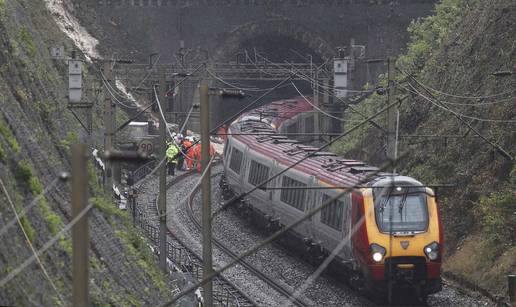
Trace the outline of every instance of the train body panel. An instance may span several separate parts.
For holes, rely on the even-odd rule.
[[[303,114],[312,108],[302,101],[289,100],[285,103],[275,102],[244,114],[229,127],[224,167],[228,184],[238,194],[256,187],[274,175],[286,171],[265,186],[258,188],[247,197],[253,211],[259,215],[270,230],[275,231],[300,219],[309,211],[324,203],[331,202],[327,206],[289,232],[297,248],[322,259],[334,250],[338,251],[333,263],[360,274],[368,287],[374,291],[387,291],[386,280],[391,281],[396,285],[413,285],[423,295],[440,291],[440,272],[442,249],[442,229],[437,205],[433,191],[412,178],[391,174],[379,173],[377,168],[369,166],[360,161],[342,158],[330,153],[319,153],[291,167],[295,163],[318,149],[303,145],[298,141],[274,134],[278,131],[293,133],[294,127],[305,132],[313,128],[310,123],[313,113]],[[345,188],[359,186],[341,196]],[[371,178],[371,173],[378,173]],[[259,116],[252,112],[259,112]]]

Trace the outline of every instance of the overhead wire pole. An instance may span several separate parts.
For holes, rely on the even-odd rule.
[[[111,151],[113,147],[113,132],[114,128],[113,115],[113,103],[111,99],[110,91],[108,86],[112,80],[112,65],[111,61],[106,61],[103,65],[103,73],[105,77],[104,108],[104,151]],[[110,193],[107,195],[111,196],[112,184],[113,177],[112,170],[112,162],[108,161],[105,161],[104,182],[104,189],[105,193]]]
[[[162,165],[159,171],[159,193],[158,198],[159,220],[159,264],[161,269],[165,272],[167,271],[167,236],[166,213],[167,210],[166,205],[166,187],[167,165],[167,160]],[[159,125],[160,142],[161,158],[166,160],[166,130],[167,132],[166,122],[164,116],[160,116]],[[159,93],[160,97],[156,97],[161,110],[163,110],[163,105],[161,101],[165,95],[166,91],[166,77],[164,68],[160,67],[159,72],[159,91],[154,91],[155,95]]]
[[[390,160],[396,160],[396,116],[398,108],[393,106],[387,110],[387,158]],[[396,61],[394,57],[388,57],[388,103],[389,105],[394,103],[396,98],[395,69]]]
[[[88,283],[89,285],[89,262],[88,258],[89,244],[89,240],[88,219],[86,214],[72,227],[72,275],[73,281],[72,304],[75,307],[84,307],[89,306]],[[87,206],[88,185],[86,180],[87,168],[87,144],[74,144],[72,147],[72,197],[71,201],[72,209],[72,219],[75,219]]]
[[[212,257],[212,227],[211,222],[212,218],[211,207],[211,181],[210,156],[210,119],[209,90],[206,78],[203,78],[199,90],[200,97],[201,129],[201,158],[203,170],[203,175],[201,184],[202,194],[202,243],[203,265],[203,278],[205,279],[213,274]],[[204,306],[209,307],[213,306],[213,286],[211,280],[203,286],[204,292],[203,296],[204,300]]]

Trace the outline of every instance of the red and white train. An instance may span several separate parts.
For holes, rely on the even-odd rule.
[[[413,178],[387,173],[378,173],[378,169],[356,160],[340,157],[330,152],[318,152],[247,196],[247,209],[254,220],[259,221],[272,232],[301,218],[310,210],[330,200],[331,204],[295,228],[287,234],[289,246],[310,255],[314,259],[323,259],[333,251],[338,250],[337,256],[331,265],[331,270],[359,282],[372,293],[383,293],[403,287],[412,287],[423,301],[428,295],[440,291],[442,286],[440,273],[443,249],[443,233],[434,191]],[[274,175],[288,168],[294,163],[317,149],[280,134],[285,133],[313,133],[316,121],[312,106],[303,97],[271,103],[243,114],[230,125],[224,151],[225,180],[234,193],[239,194],[250,190]],[[347,187],[356,187],[351,192],[336,198]]]

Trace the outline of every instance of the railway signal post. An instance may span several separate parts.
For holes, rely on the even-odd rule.
[[[205,279],[213,273],[212,258],[212,228],[211,221],[212,217],[211,208],[211,172],[209,163],[210,161],[210,122],[209,90],[207,80],[203,79],[199,88],[200,98],[201,136],[201,156],[203,176],[201,184],[202,192],[202,220],[203,268],[203,278]],[[204,285],[204,306],[209,307],[213,306],[213,286],[211,280]]]

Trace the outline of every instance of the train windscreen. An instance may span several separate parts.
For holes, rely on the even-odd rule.
[[[375,193],[375,211],[376,221],[380,231],[384,233],[413,232],[423,232],[427,230],[428,226],[428,207],[425,193],[418,188],[399,188],[388,191],[382,191],[379,193]]]

